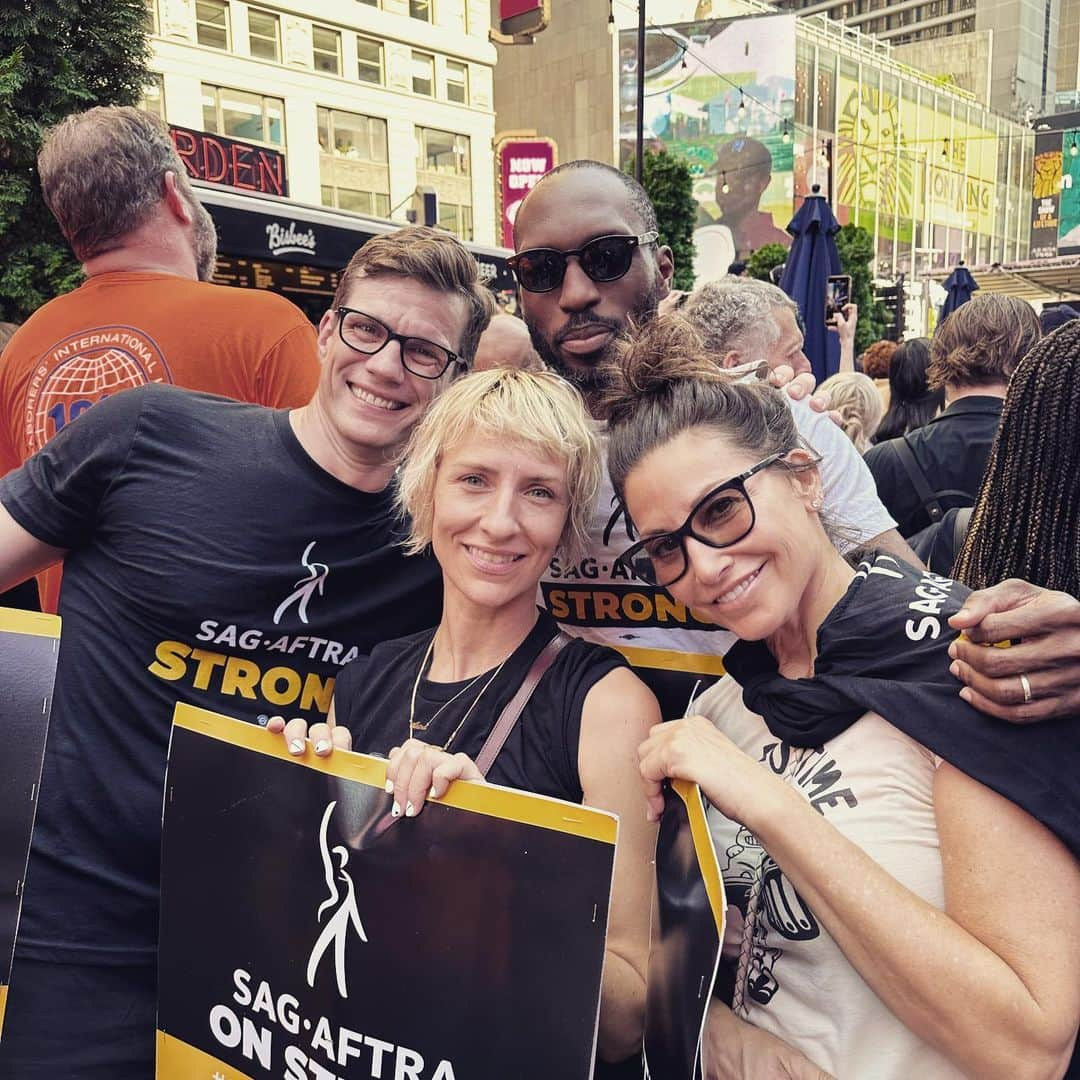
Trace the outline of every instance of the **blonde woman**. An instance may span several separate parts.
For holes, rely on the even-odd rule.
[[[538,580],[557,551],[573,555],[582,545],[600,479],[600,451],[579,394],[555,374],[499,369],[466,375],[443,393],[414,432],[398,474],[398,502],[410,525],[407,549],[417,554],[431,548],[443,571],[444,609],[437,629],[378,645],[369,656],[345,667],[338,678],[329,723],[309,732],[320,755],[347,744],[349,728],[355,749],[389,754],[395,813],[408,818],[420,813],[428,794],[443,795],[452,779],[482,779],[474,761],[502,710],[514,696],[534,662],[560,631],[550,616],[536,606]],[[601,1057],[616,1062],[637,1052],[641,1042],[655,830],[648,822],[637,770],[637,748],[659,716],[655,699],[615,651],[576,639],[568,639],[537,686],[486,777],[492,782],[602,808],[620,814],[620,830],[608,934],[598,1047]],[[283,730],[293,752],[306,753],[304,722],[293,720]]]
[[[868,449],[883,415],[882,399],[874,382],[869,376],[858,372],[844,372],[829,377],[820,385],[820,392],[828,394],[832,409],[839,414],[843,431],[861,455]]]

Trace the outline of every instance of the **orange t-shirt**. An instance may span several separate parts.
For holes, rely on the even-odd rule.
[[[164,273],[118,272],[94,276],[77,289],[42,306],[15,333],[0,357],[0,476],[18,467],[66,424],[109,394],[148,383],[161,382],[277,408],[297,407],[309,401],[319,377],[315,330],[300,310],[281,296],[268,292],[218,286]],[[58,565],[38,576],[43,611],[56,612],[61,573]]]

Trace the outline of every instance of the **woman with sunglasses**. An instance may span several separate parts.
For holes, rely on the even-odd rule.
[[[615,651],[561,635],[552,617],[535,606],[539,579],[556,551],[574,552],[583,540],[601,476],[600,450],[579,394],[556,374],[497,369],[465,376],[444,391],[414,431],[398,473],[398,503],[410,526],[406,549],[416,554],[430,547],[443,570],[444,608],[438,628],[378,645],[371,654],[341,669],[328,723],[307,731],[303,720],[272,719],[269,729],[283,732],[292,753],[304,754],[312,742],[320,757],[350,744],[358,750],[389,755],[388,773],[394,816],[413,818],[423,810],[426,798],[442,796],[453,779],[484,780],[476,764],[495,725],[541,657],[558,646],[486,775],[491,782],[608,810],[621,816],[608,929],[598,1047],[603,1058],[617,1062],[640,1051],[656,828],[649,823],[637,771],[637,747],[660,715],[655,699]]]
[[[662,808],[662,781],[671,776],[699,783],[711,803],[715,844],[731,907],[724,953],[735,967],[731,1006],[713,1003],[706,1037],[707,1077],[782,1075],[857,1077],[1060,1077],[1070,1066],[1080,1013],[1080,791],[1060,752],[1079,735],[1077,721],[1062,722],[1053,732],[993,722],[961,702],[948,671],[949,617],[964,601],[963,586],[872,553],[855,569],[838,554],[820,514],[821,488],[815,457],[801,446],[788,409],[775,390],[725,380],[678,315],[658,319],[625,349],[611,406],[609,470],[641,539],[621,557],[625,567],[740,637],[724,659],[729,674],[695,702],[700,715],[655,727],[640,749],[641,772],[654,815]]]

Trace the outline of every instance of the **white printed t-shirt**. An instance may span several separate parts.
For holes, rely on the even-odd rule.
[[[592,520],[586,555],[572,565],[558,557],[552,560],[539,585],[540,601],[568,633],[620,650],[659,698],[665,719],[682,714],[695,684],[706,685],[723,673],[722,657],[735,641],[734,635],[720,627],[696,620],[692,613],[662,590],[645,584],[615,566],[615,559],[633,543],[606,472]],[[806,402],[789,401],[801,437],[822,456],[820,467],[824,498],[823,513],[863,544],[896,526],[879,498],[873,478],[851,441],[827,415],[813,411]],[[606,424],[596,426],[606,449]],[[717,483],[725,479],[718,469]]]
[[[746,1021],[781,1038],[840,1080],[873,1076],[874,1080],[908,1080],[914,1076],[948,1080],[964,1076],[941,1054],[912,1033],[870,989],[752,833],[710,808],[708,818],[728,901],[728,919],[723,954],[728,964],[737,965],[733,1011]],[[771,734],[763,720],[744,706],[739,685],[726,676],[697,699],[694,711],[706,716],[747,755],[801,793],[838,831],[861,848],[899,882],[935,908],[944,909],[943,878],[932,792],[937,757],[875,713],[868,713],[820,749],[792,747]]]

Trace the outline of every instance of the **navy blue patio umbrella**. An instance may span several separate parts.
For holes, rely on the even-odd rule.
[[[979,288],[973,277],[961,261],[943,284],[948,293],[941,307],[940,317],[943,319],[954,310],[971,299],[973,292]]]
[[[825,197],[820,194],[820,187],[816,183],[786,229],[794,238],[779,286],[797,304],[804,324],[805,340],[804,350],[811,364],[816,379],[820,382],[837,371],[839,364],[839,337],[829,332],[825,323],[827,278],[842,273],[834,235],[840,227]]]

